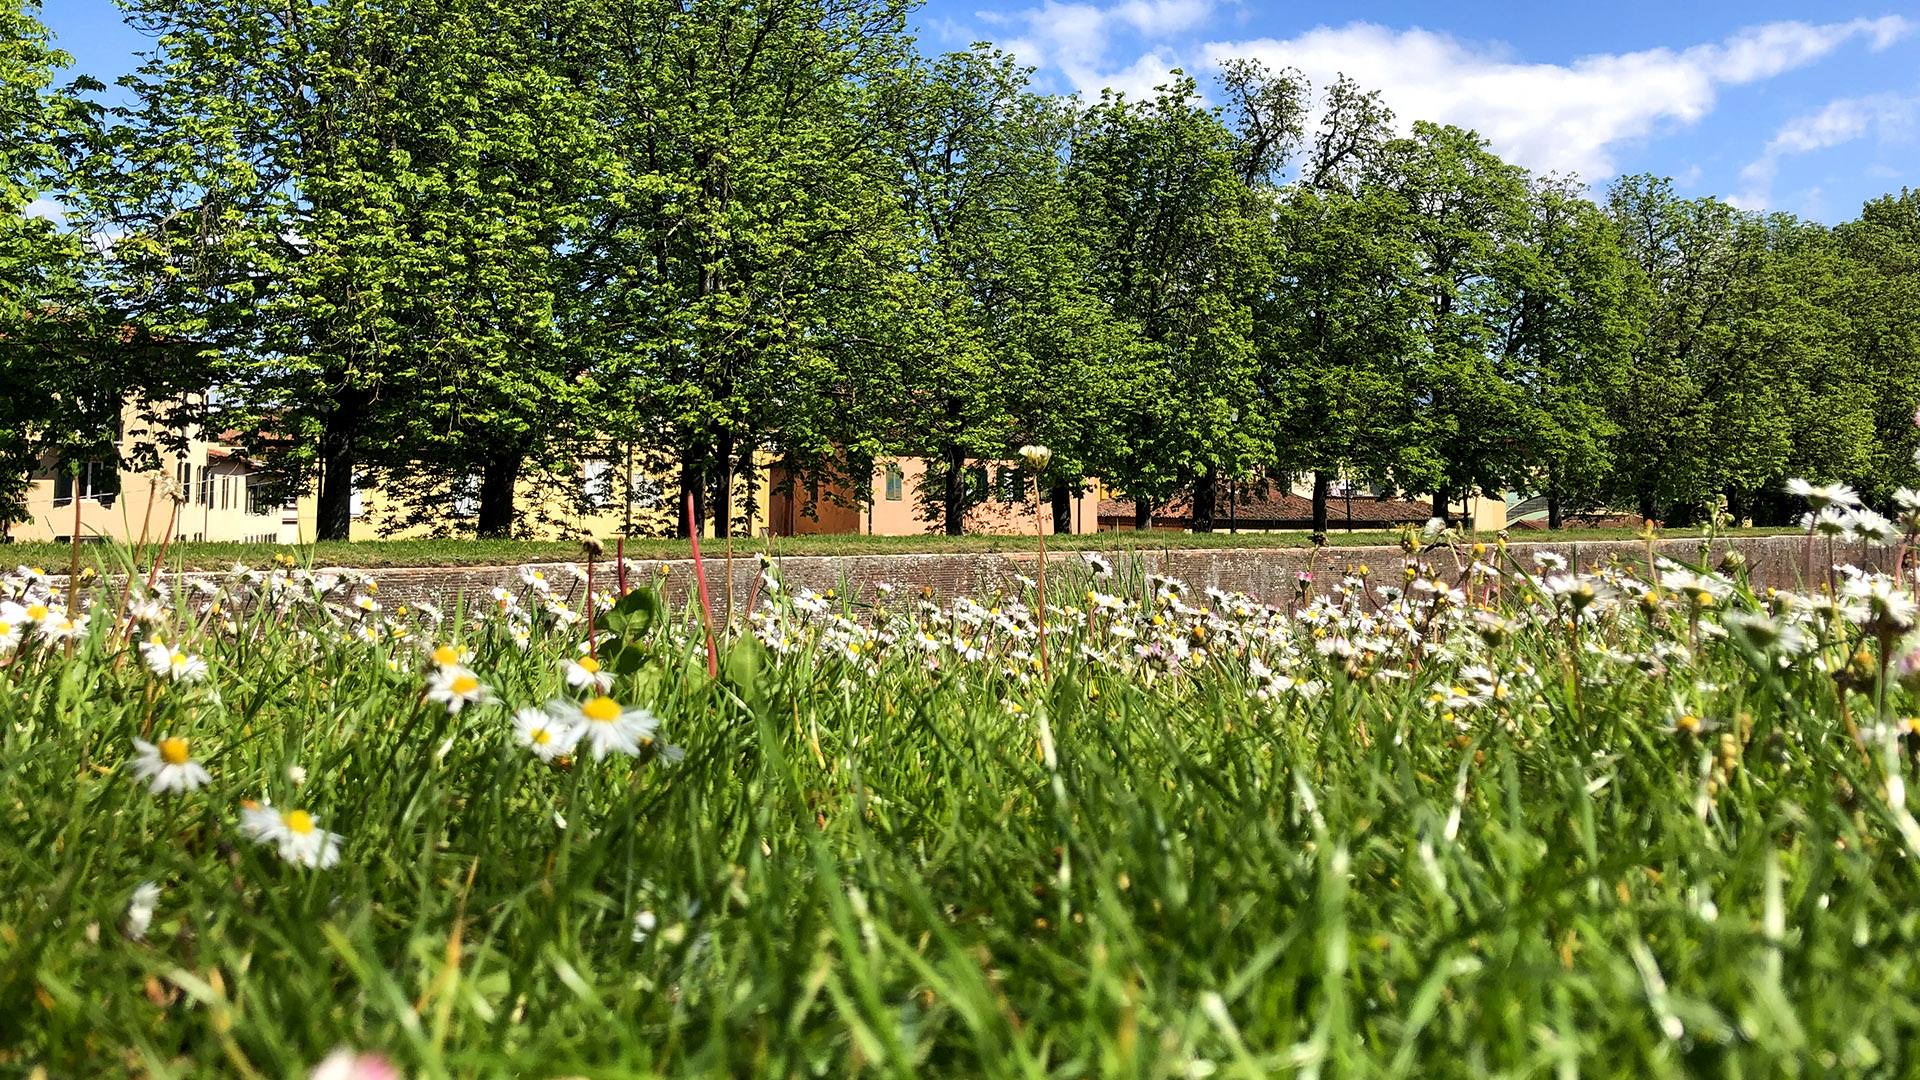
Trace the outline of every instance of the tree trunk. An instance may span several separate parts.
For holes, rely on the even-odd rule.
[[[1214,521],[1217,507],[1218,487],[1216,470],[1210,467],[1196,479],[1193,487],[1191,528],[1194,533],[1210,533],[1214,531]]]
[[[1437,487],[1432,497],[1431,505],[1432,517],[1439,518],[1445,521],[1449,516],[1447,489],[1443,486]]]
[[[963,535],[967,502],[965,469],[966,461],[963,449],[957,444],[949,444],[944,451],[946,469],[943,502],[944,532],[950,536]]]
[[[1134,527],[1136,531],[1143,531],[1150,530],[1152,526],[1152,506],[1146,499],[1135,499],[1135,518]]]
[[[316,541],[346,541],[350,536],[357,442],[362,416],[362,396],[351,390],[343,390],[336,397],[334,408],[326,414],[320,442],[321,473],[317,500]]]
[[[732,533],[732,493],[734,438],[730,429],[723,428],[716,439],[713,458],[715,467],[709,470],[710,496],[710,520],[715,523],[715,537],[724,538]]]
[[[1072,534],[1074,530],[1072,518],[1074,491],[1072,485],[1062,482],[1054,485],[1050,490],[1049,498],[1051,503],[1054,533],[1063,535]]]
[[[739,508],[736,515],[744,519],[742,535],[751,537],[753,522],[760,509],[757,500],[757,479],[755,453],[756,437],[750,434],[741,440],[735,465],[735,476],[744,494],[743,504]]]
[[[1644,522],[1650,522],[1655,520],[1656,508],[1655,496],[1652,490],[1648,489],[1640,492],[1638,498],[1638,512]]]
[[[1558,482],[1557,470],[1550,468],[1547,496],[1548,526],[1550,531],[1557,531],[1561,529],[1563,524],[1562,508]]]
[[[1312,531],[1316,533],[1327,533],[1329,515],[1328,510],[1331,476],[1323,470],[1316,470],[1313,475],[1313,483],[1311,499],[1312,513]]]
[[[704,531],[704,469],[692,450],[684,450],[680,466],[680,494],[674,509],[677,537],[685,539]],[[693,521],[687,521],[688,494],[691,494],[694,508]]]
[[[510,535],[514,522],[515,491],[525,456],[516,449],[505,449],[492,454],[483,465],[479,495],[477,534],[482,537],[506,537]]]

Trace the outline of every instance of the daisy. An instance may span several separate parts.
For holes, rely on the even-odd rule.
[[[434,649],[431,654],[432,660],[442,668],[460,668],[471,662],[474,656],[473,651],[469,648],[454,644],[444,644]]]
[[[658,726],[658,718],[646,707],[625,707],[611,697],[599,696],[583,704],[566,699],[554,699],[547,704],[547,712],[553,719],[576,729],[576,736],[588,743],[596,761],[601,760],[612,750],[631,757],[638,755],[641,743],[650,741]]]
[[[185,793],[210,783],[210,776],[202,766],[191,758],[187,741],[177,737],[162,737],[157,744],[135,739],[134,743],[137,753],[130,768],[139,779],[151,779],[150,790],[155,794],[170,792]]]
[[[401,1080],[400,1070],[380,1054],[361,1053],[342,1047],[333,1051],[310,1072],[308,1080]]]
[[[591,689],[601,694],[610,691],[614,680],[613,673],[604,670],[598,660],[588,655],[566,663],[564,672],[566,684],[577,689]]]
[[[516,711],[513,718],[515,738],[542,761],[550,761],[572,751],[581,735],[580,730],[574,726],[562,723],[541,709],[526,707]]]
[[[1847,507],[1860,505],[1859,495],[1849,486],[1844,484],[1814,485],[1803,479],[1792,479],[1786,484],[1788,494],[1806,499],[1810,509],[1817,512],[1828,507]]]
[[[444,666],[429,678],[426,700],[443,702],[450,713],[457,714],[468,704],[483,704],[491,700],[491,691],[482,684],[474,673],[460,665]]]
[[[207,675],[208,667],[204,659],[186,654],[159,641],[152,641],[142,646],[141,651],[144,662],[154,674],[167,676],[177,681],[186,682],[199,681]]]
[[[0,655],[4,655],[13,651],[18,647],[22,639],[21,630],[21,621],[9,617],[10,613],[4,609],[18,605],[0,605]]]
[[[35,619],[41,637],[51,642],[58,643],[77,639],[86,635],[89,618],[86,614],[77,617],[65,616],[50,612],[43,605],[30,605],[27,610],[30,616],[37,610],[48,613]]]
[[[304,810],[279,811],[269,806],[243,807],[241,829],[251,839],[258,843],[275,845],[280,856],[285,860],[312,868],[328,868],[339,861],[339,835],[319,828],[316,819]]]
[[[544,594],[549,593],[552,587],[544,572],[532,566],[522,566],[519,573],[521,583],[537,593]]]
[[[124,925],[127,938],[137,941],[144,940],[162,890],[156,883],[149,881],[141,884],[135,889],[130,900]]]

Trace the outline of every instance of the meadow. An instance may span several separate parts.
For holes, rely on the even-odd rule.
[[[1919,1025],[1920,833],[1906,796],[1920,747],[1914,579],[1809,563],[1805,587],[1755,587],[1735,561],[1582,571],[1437,531],[1404,537],[1404,558],[1279,597],[1200,593],[1120,559],[1078,555],[1010,593],[942,601],[883,587],[855,595],[786,589],[772,560],[752,620],[708,635],[699,607],[668,611],[646,587],[618,596],[605,560],[440,609],[384,603],[370,576],[285,565],[241,566],[202,586],[148,568],[141,553],[107,550],[83,609],[30,566],[0,578],[0,1076],[151,1076],[1389,1077],[1911,1075]],[[1813,489],[1813,529],[1865,533],[1907,551],[1920,525],[1847,509],[1847,493]]]
[[[404,568],[431,566],[502,566],[579,560],[580,544],[573,540],[479,539],[468,537],[339,541],[287,544],[188,541],[169,545],[164,555],[168,566],[193,571],[224,570],[239,561],[262,567],[278,557],[293,557],[302,565],[359,569]],[[774,538],[736,538],[732,546],[737,557],[765,553],[777,557],[952,553],[985,554],[1032,551],[1032,536],[976,533],[955,537],[933,534],[901,536],[830,534]],[[1163,530],[1117,531],[1049,536],[1049,550],[1133,553],[1178,550],[1300,548],[1312,546],[1311,534],[1303,531],[1193,533]],[[69,565],[70,547],[64,544],[23,542],[0,548],[0,560],[59,572]],[[624,539],[622,555],[639,560],[689,559],[691,545],[684,539],[633,537]],[[1530,540],[1579,542],[1634,539],[1639,533],[1622,528],[1515,531],[1514,537]],[[1397,545],[1400,533],[1381,530],[1336,530],[1324,534],[1329,547]],[[1793,530],[1763,527],[1713,530],[1715,535],[1775,535]],[[718,560],[728,548],[724,540],[704,539],[703,555]],[[1703,536],[1708,529],[1670,529],[1661,534],[1670,538]],[[83,564],[95,562],[83,546]],[[128,533],[139,532],[136,521]]]

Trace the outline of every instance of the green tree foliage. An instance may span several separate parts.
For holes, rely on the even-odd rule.
[[[1547,494],[1550,527],[1559,528],[1569,496],[1586,509],[1610,466],[1610,441],[1618,429],[1604,407],[1620,382],[1633,337],[1630,319],[1634,279],[1612,223],[1568,181],[1534,178],[1529,184],[1518,234],[1504,249],[1488,311],[1494,333],[1492,353],[1497,377],[1515,389],[1509,447],[1515,486]]]
[[[1393,117],[1376,95],[1342,79],[1326,90],[1319,124],[1295,180],[1281,192],[1271,219],[1270,249],[1275,268],[1272,286],[1261,295],[1255,314],[1262,396],[1274,421],[1275,462],[1284,476],[1312,474],[1314,528],[1326,530],[1329,489],[1336,476],[1369,480],[1384,487],[1432,472],[1422,434],[1425,422],[1417,408],[1417,378],[1421,347],[1416,296],[1405,286],[1418,269],[1406,202],[1377,178]]]
[[[1846,293],[1839,300],[1846,315],[1845,348],[1861,365],[1859,376],[1868,400],[1873,429],[1863,446],[1867,457],[1852,480],[1875,501],[1887,500],[1894,485],[1920,486],[1920,423],[1914,411],[1920,404],[1920,191],[1908,190],[1866,203],[1859,218],[1836,228],[1834,238],[1850,269]]]
[[[1639,276],[1632,359],[1609,405],[1618,433],[1613,437],[1611,491],[1649,517],[1685,521],[1714,499],[1725,496],[1737,515],[1781,518],[1788,510],[1777,497],[1788,476],[1862,480],[1872,460],[1876,404],[1847,319],[1856,273],[1827,229],[1784,216],[1748,214],[1711,198],[1681,199],[1663,179],[1630,176],[1613,185],[1608,205]],[[1890,385],[1889,400],[1911,417],[1912,389]]]
[[[48,196],[69,197],[98,141],[97,114],[84,97],[100,85],[84,78],[69,88],[53,86],[70,57],[55,49],[37,16],[38,0],[0,0],[0,130],[8,134],[0,140],[0,388],[0,527],[26,518],[25,497],[30,476],[46,467],[73,471],[91,460],[109,468],[152,468],[172,418],[166,401],[141,397],[142,390],[162,395],[169,382],[171,348],[123,321],[116,307],[91,286],[98,254],[82,232],[57,227]],[[122,423],[126,418],[144,422],[140,438]]]
[[[600,4],[596,120],[606,131],[614,161],[586,243],[590,320],[582,339],[619,395],[628,433],[664,439],[677,455],[683,492],[701,495],[722,532],[732,527],[736,479],[752,470],[757,449],[771,443],[798,473],[832,471],[837,447],[874,406],[857,374],[884,337],[869,301],[893,252],[887,232],[895,212],[893,168],[882,127],[870,122],[874,82],[903,61],[908,49],[898,0],[823,0],[748,6],[726,0]]]
[[[1107,419],[1118,434],[1109,457],[1088,461],[1093,470],[1136,500],[1139,518],[1199,477],[1223,470],[1231,473],[1266,451],[1253,410],[1256,362],[1252,339],[1251,304],[1269,272],[1241,174],[1240,143],[1215,111],[1201,104],[1194,80],[1178,75],[1150,101],[1133,103],[1110,91],[1086,110],[1073,137],[1067,177],[1092,260],[1093,290],[1112,311],[1134,328],[1138,344],[1113,360],[1117,392]]]

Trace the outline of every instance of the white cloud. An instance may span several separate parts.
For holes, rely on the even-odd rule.
[[[1417,27],[1401,30],[1364,22],[1318,27],[1292,37],[1201,42],[1198,36],[1221,8],[1217,0],[1123,0],[1105,5],[1089,0],[1041,0],[1040,5],[1011,13],[980,12],[979,18],[1004,29],[1003,47],[1088,97],[1110,87],[1136,98],[1150,95],[1175,66],[1197,74],[1230,57],[1256,57],[1276,68],[1295,67],[1321,88],[1343,73],[1382,95],[1406,127],[1416,118],[1454,124],[1479,131],[1503,157],[1530,168],[1601,179],[1614,173],[1617,154],[1633,142],[1697,123],[1713,111],[1723,88],[1761,81],[1815,62],[1854,42],[1881,51],[1913,32],[1916,24],[1898,16],[1822,23],[1783,21],[1745,28],[1718,42],[1586,56],[1563,64],[1525,62],[1500,43],[1471,42]],[[1778,141],[1753,168],[1771,169],[1795,144]],[[1815,123],[1800,137],[1822,139]],[[1756,174],[1759,189],[1772,173]],[[1829,120],[1844,130],[1845,116]]]
[[[64,224],[66,219],[64,207],[56,201],[38,197],[25,205],[22,212],[24,217],[33,218],[42,218],[58,224]]]
[[[1758,158],[1743,169],[1741,175],[1748,188],[1728,201],[1746,208],[1764,208],[1771,200],[1771,187],[1783,158],[1825,149],[1875,134],[1884,139],[1898,137],[1911,131],[1920,119],[1920,96],[1878,95],[1837,99],[1816,112],[1794,118],[1778,129]]]
[[[1912,30],[1912,24],[1898,17],[1819,24],[1779,22],[1746,29],[1723,41],[1676,50],[1664,47],[1628,53],[1587,56],[1565,65],[1519,62],[1498,48],[1462,42],[1450,36],[1421,29],[1398,30],[1367,23],[1317,28],[1292,38],[1207,43],[1198,50],[1207,61],[1251,55],[1277,67],[1296,67],[1321,87],[1343,72],[1368,89],[1377,89],[1402,120],[1427,119],[1473,128],[1489,139],[1497,153],[1533,169],[1601,177],[1614,172],[1614,155],[1621,144],[1650,136],[1666,125],[1695,123],[1713,110],[1719,88],[1768,78],[1824,57],[1848,42],[1864,37],[1871,49],[1884,48]]]
[[[1041,6],[1006,15],[982,12],[980,17],[991,23],[1023,26],[1021,34],[1003,42],[1003,47],[1023,62],[1059,72],[1076,91],[1095,97],[1103,87],[1121,90],[1134,97],[1150,95],[1154,86],[1166,83],[1169,69],[1180,66],[1178,54],[1165,39],[1197,29],[1212,15],[1215,0],[1128,0],[1106,7],[1090,3],[1044,0]],[[1116,34],[1148,42],[1153,46],[1131,63],[1114,69],[1107,60],[1110,45]]]

